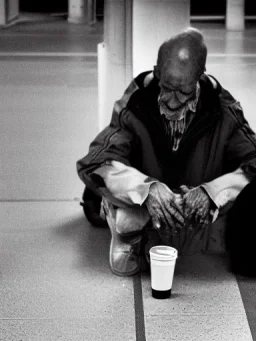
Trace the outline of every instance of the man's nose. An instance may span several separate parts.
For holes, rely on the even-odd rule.
[[[168,106],[172,108],[174,105],[174,108],[176,104],[180,104],[179,98],[177,96],[176,92],[174,91],[171,92],[167,95],[169,95],[166,101],[166,103]]]

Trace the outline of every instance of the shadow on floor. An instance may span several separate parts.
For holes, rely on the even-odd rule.
[[[91,225],[84,216],[80,215],[82,216],[72,220],[60,225],[55,228],[55,234],[61,238],[67,241],[72,243],[78,260],[77,265],[80,270],[88,270],[88,268],[96,270],[102,272],[109,272],[109,265],[108,260],[110,240],[111,236],[108,228],[98,228]]]

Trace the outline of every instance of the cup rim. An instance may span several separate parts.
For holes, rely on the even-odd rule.
[[[157,245],[152,247],[151,247],[149,251],[150,257],[151,259],[167,261],[165,260],[173,260],[177,259],[178,255],[178,250],[170,246],[162,245]],[[162,253],[161,251],[162,248]],[[157,251],[158,249],[158,253]]]

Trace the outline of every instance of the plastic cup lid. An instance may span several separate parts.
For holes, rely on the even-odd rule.
[[[159,260],[172,260],[176,259],[178,255],[178,251],[174,248],[169,246],[162,245],[158,245],[153,247],[149,250],[150,256],[151,258]]]

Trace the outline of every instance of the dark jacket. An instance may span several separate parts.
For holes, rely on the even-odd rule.
[[[131,165],[150,177],[156,178],[165,183],[171,188],[177,188],[182,184],[190,186],[196,186],[212,180],[222,175],[235,170],[239,167],[243,168],[245,172],[253,176],[256,174],[256,141],[255,134],[249,126],[244,116],[240,104],[216,81],[217,86],[213,85],[210,77],[204,74],[200,80],[200,95],[195,116],[183,136],[177,152],[173,152],[170,143],[170,137],[166,133],[162,117],[158,109],[158,97],[160,89],[156,77],[145,85],[145,79],[149,76],[149,72],[145,72],[135,78],[120,101],[116,102],[110,124],[99,134],[91,144],[87,155],[76,163],[79,176],[85,184],[99,195],[105,191],[104,184],[99,178],[92,175],[93,171],[108,160],[117,160],[127,165]]]

